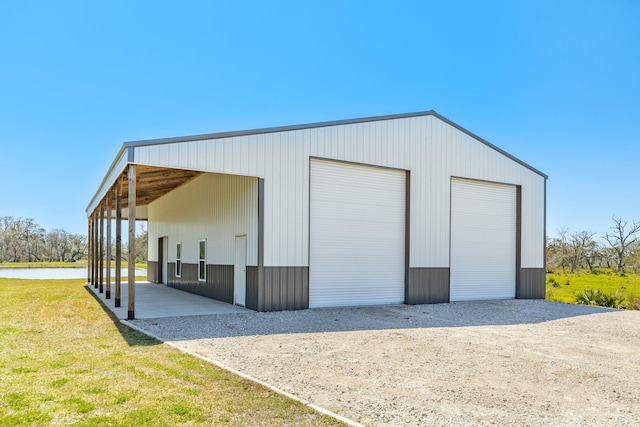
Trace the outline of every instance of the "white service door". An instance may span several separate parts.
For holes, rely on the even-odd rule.
[[[168,285],[168,260],[169,256],[168,251],[168,237],[163,237],[162,240],[162,254],[163,254],[161,262],[162,262],[162,284]]]
[[[234,285],[234,304],[242,306],[245,306],[246,300],[246,259],[247,245],[246,236],[236,236],[235,251]]]
[[[361,306],[365,305],[398,304],[404,302],[405,252],[405,189],[406,173],[402,171],[312,159],[310,166],[310,236],[309,307]]]
[[[451,186],[451,243],[450,276],[450,301],[509,299],[515,298],[516,260],[516,205],[517,191],[516,186],[460,179],[453,179]]]

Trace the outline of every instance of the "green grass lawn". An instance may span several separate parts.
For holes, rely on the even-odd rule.
[[[129,426],[292,425],[343,425],[337,421],[320,414],[301,404],[158,342],[120,323],[108,313],[84,286],[84,280],[28,280],[0,279],[0,426],[72,425],[77,426]]]
[[[640,275],[631,273],[621,275],[611,270],[601,270],[595,274],[587,271],[571,274],[547,274],[546,294],[547,300],[570,303],[574,303],[576,293],[591,289],[594,290],[598,289],[608,294],[614,295],[616,293],[624,299],[623,307],[630,309],[640,309]]]

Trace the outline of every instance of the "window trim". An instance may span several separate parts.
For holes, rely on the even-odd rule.
[[[182,242],[177,242],[176,245],[176,255],[175,276],[177,277],[181,277],[182,267]]]
[[[206,281],[206,261],[207,243],[206,239],[199,240],[198,253],[199,258],[198,267],[198,281],[202,282]],[[204,243],[204,257],[202,257],[202,246]]]

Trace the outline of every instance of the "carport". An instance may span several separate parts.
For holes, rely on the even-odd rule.
[[[142,319],[222,314],[245,313],[252,312],[252,310],[219,301],[158,284],[147,282],[136,282],[135,287],[137,296],[136,313],[136,319]],[[105,293],[100,293],[98,289],[93,286],[86,287],[112,312],[120,319],[128,319],[127,308],[116,306],[113,299],[107,299]],[[123,287],[121,297],[126,300],[128,296],[128,287]]]
[[[99,189],[87,208],[88,218],[88,282],[106,302],[111,300],[111,265],[113,258],[115,265],[115,293],[112,307],[120,312],[122,298],[127,300],[127,319],[135,319],[136,306],[135,259],[135,228],[137,220],[147,221],[147,205],[198,176],[201,172],[190,170],[184,170],[138,165],[128,162],[129,152],[124,146],[112,164]],[[127,287],[124,291],[121,284],[122,239],[122,220],[128,220],[128,272]],[[115,221],[115,254],[112,254],[112,225]],[[151,292],[145,292],[144,297],[149,299]],[[145,301],[146,308],[149,301]]]

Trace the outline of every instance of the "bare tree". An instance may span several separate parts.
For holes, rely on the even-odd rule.
[[[612,265],[616,263],[617,257],[617,255],[615,251],[610,247],[603,247],[601,250],[601,259],[600,266],[603,266],[607,268],[612,268]]]
[[[597,242],[592,237],[597,233],[587,230],[582,230],[584,231],[572,233],[570,237],[571,246],[574,254],[574,258],[577,262],[576,263],[581,267],[585,264],[592,272],[594,264],[599,257],[600,259],[600,248]],[[573,270],[573,264],[572,265],[572,272]]]
[[[21,237],[23,229],[21,219],[15,219],[10,216],[5,216],[3,219],[3,244],[6,248],[8,257],[6,258],[13,262],[18,262],[23,253],[24,247],[24,243]]]
[[[570,267],[570,272],[573,273],[577,270],[581,269],[584,259],[584,249],[581,244],[581,241],[577,238],[577,234],[575,233],[570,235],[568,240],[566,240],[566,250],[567,262]]]
[[[594,263],[601,257],[599,244],[593,238],[595,232],[585,230],[583,231],[570,233],[568,229],[563,227],[557,231],[559,236],[549,241],[547,248],[548,262],[550,266],[561,267],[563,272],[569,266],[571,274],[586,267],[593,271]]]
[[[569,245],[567,236],[570,231],[564,227],[557,230],[558,236],[550,241],[548,245],[548,252],[549,264],[553,266],[562,268],[563,273],[566,267],[570,265],[569,258],[570,258],[569,251]]]
[[[8,216],[0,217],[0,262],[8,260],[8,246],[6,242],[6,236],[8,227],[12,219],[13,218]]]
[[[635,244],[638,240],[637,234],[640,230],[640,223],[634,221],[630,224],[621,218],[617,218],[613,217],[614,225],[610,227],[613,231],[611,234],[607,233],[604,238],[610,246],[615,251],[617,272],[624,271],[625,263],[625,258],[627,250]]]
[[[87,247],[87,237],[82,235],[72,234],[70,237],[71,250],[70,251],[70,261],[75,262],[81,258],[86,257]]]
[[[71,242],[71,237],[69,233],[62,229],[54,229],[46,235],[46,240],[51,252],[49,259],[51,261],[57,261],[64,262],[67,258],[67,254],[70,250]]]
[[[26,220],[22,220],[21,233],[21,237],[24,241],[27,260],[29,263],[33,260],[39,260],[38,251],[38,244],[44,242],[44,238],[46,231],[31,218],[27,218]]]
[[[555,239],[558,250],[558,262],[562,268],[562,272],[564,273],[564,269],[570,264],[569,259],[570,258],[569,251],[569,241],[567,237],[569,233],[569,228],[563,227],[558,230],[558,237]]]

